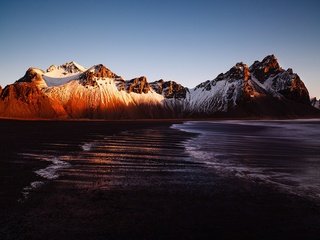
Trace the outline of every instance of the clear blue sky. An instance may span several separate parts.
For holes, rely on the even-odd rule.
[[[320,1],[315,0],[293,1],[270,0],[240,1],[217,0],[205,1],[201,0],[189,1],[119,0],[115,1],[101,0],[81,1],[11,0],[1,0],[0,5],[0,84],[3,86],[20,78],[30,66],[46,69],[50,64],[61,64],[73,60],[87,67],[100,63],[104,64],[116,73],[128,79],[142,75],[146,75],[150,81],[161,79],[175,80],[189,87],[193,87],[200,82],[214,78],[221,72],[225,72],[237,62],[242,61],[250,64],[255,60],[260,60],[268,54],[275,54],[284,68],[292,67],[301,77],[309,89],[311,96],[320,97]]]

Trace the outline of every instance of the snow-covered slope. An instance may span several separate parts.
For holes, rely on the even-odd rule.
[[[80,65],[75,62],[70,62],[59,66],[53,65],[51,65],[43,75],[43,77],[48,87],[57,86],[62,85],[69,82],[69,81],[79,79],[80,75],[87,70],[87,69]]]
[[[74,80],[62,85],[45,89],[45,94],[56,101],[60,101],[60,102],[68,113],[72,118],[88,118],[92,117],[97,118],[111,118],[118,117],[116,118],[144,117],[133,111],[140,106],[145,105],[156,107],[156,106],[160,105],[164,98],[161,95],[157,94],[153,91],[139,94],[134,92],[119,91],[115,83],[115,79],[111,78],[96,78],[94,86],[90,85],[83,85],[81,81],[77,80]]]
[[[53,85],[43,90],[44,93],[56,102],[60,102],[71,118],[137,118],[152,117],[156,115],[160,118],[164,97],[158,94],[150,88],[141,88],[141,81],[148,85],[146,78],[139,78],[132,80],[126,81],[101,64],[92,67],[83,72],[77,73],[71,76],[69,80],[65,83]],[[119,87],[122,83],[124,87]],[[61,83],[59,79],[56,82]]]
[[[220,74],[218,77],[211,81],[207,81],[198,85],[194,88],[187,94],[187,98],[189,103],[189,110],[192,112],[199,113],[206,112],[204,113],[221,112],[226,112],[231,107],[236,106],[239,101],[241,97],[243,92],[244,82],[248,80],[246,75],[248,67],[242,63],[238,63],[225,74]]]
[[[264,88],[270,93],[274,94],[277,96],[282,96],[293,101],[302,103],[306,104],[310,104],[310,100],[308,91],[304,84],[296,73],[293,73],[293,69],[289,68],[285,70],[280,66],[275,56],[271,55],[264,58],[261,62],[257,61],[250,67],[252,78],[256,79],[263,84]]]
[[[316,100],[318,99],[315,97],[311,99],[311,105],[316,108],[319,109],[320,109],[320,100]]]
[[[140,77],[129,80],[125,80],[101,64],[95,65],[87,69],[74,62],[70,62],[59,66],[52,65],[45,71],[35,68],[30,68],[23,77],[13,84],[8,86],[0,92],[0,116],[15,117],[76,118],[130,119],[135,118],[165,118],[203,116],[212,116],[226,114],[247,116],[252,115],[299,115],[307,113],[312,115],[315,108],[311,107],[308,92],[298,75],[293,73],[291,69],[283,70],[279,65],[275,57],[271,55],[264,58],[261,62],[257,61],[249,67],[242,62],[238,63],[227,72],[219,74],[215,79],[206,81],[198,85],[194,89],[189,89],[173,81],[160,80],[149,83],[146,77]]]
[[[205,114],[224,113],[238,111],[243,111],[243,114],[250,114],[251,110],[255,115],[257,111],[267,112],[271,104],[275,104],[281,102],[285,102],[285,104],[304,104],[310,107],[309,93],[305,86],[297,74],[293,73],[291,69],[286,70],[282,69],[274,55],[269,55],[261,61],[257,61],[249,67],[242,62],[238,63],[227,72],[219,74],[215,79],[206,81],[191,89],[187,95],[188,111],[195,114]],[[281,110],[285,116],[287,109],[278,110],[280,116]],[[256,108],[257,102],[260,109],[249,109]]]

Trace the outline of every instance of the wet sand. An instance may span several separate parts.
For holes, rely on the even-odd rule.
[[[1,136],[0,169],[0,203],[2,207],[0,214],[0,239],[215,239],[318,239],[320,232],[320,207],[315,203],[299,197],[281,192],[274,188],[259,183],[220,175],[203,164],[193,162],[185,152],[183,142],[196,135],[170,128],[171,122],[144,121],[124,122],[86,122],[0,121]],[[70,167],[60,169],[58,179],[44,180],[33,172],[47,167],[50,163],[38,160],[38,156],[55,156],[70,163]],[[44,185],[30,192],[25,200],[21,193],[22,189],[35,181],[44,181]]]

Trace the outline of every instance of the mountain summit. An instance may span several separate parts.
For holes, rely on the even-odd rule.
[[[166,81],[162,79],[150,83],[144,75],[127,81],[100,63],[90,68],[86,68],[75,62],[69,62],[59,66],[51,65],[46,71],[36,68],[29,68],[22,78],[0,90],[0,117],[19,118],[83,118],[120,119],[153,118],[215,117],[219,116],[226,117],[286,117],[309,116],[318,115],[319,111],[311,105],[308,91],[301,79],[292,69],[283,70],[274,55],[269,55],[261,61],[256,61],[249,67],[246,63],[239,62],[228,71],[220,74],[212,80],[208,80],[191,89],[186,88],[174,81]]]

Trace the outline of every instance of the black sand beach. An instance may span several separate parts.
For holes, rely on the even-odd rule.
[[[1,120],[0,125],[0,202],[1,206],[0,219],[0,239],[154,239],[320,239],[320,206],[315,202],[302,197],[280,191],[272,186],[225,175],[220,175],[212,168],[192,160],[185,150],[184,142],[197,136],[196,134],[184,132],[169,127],[174,121],[127,121],[122,122],[50,121],[17,121]],[[50,164],[54,165],[48,179],[34,173],[40,169],[46,169]],[[30,189],[30,183],[41,182],[40,187]],[[70,163],[58,169],[60,161]],[[40,158],[58,160],[44,161]]]

